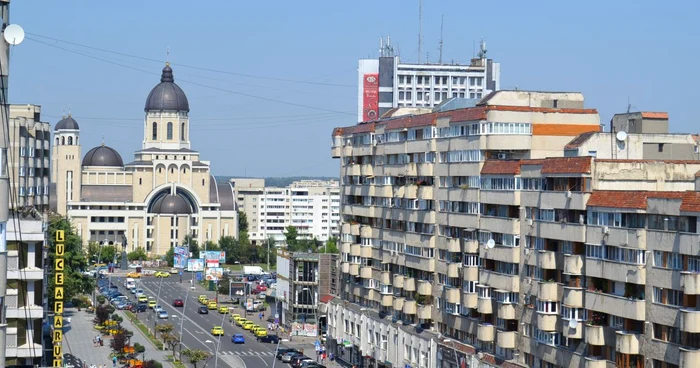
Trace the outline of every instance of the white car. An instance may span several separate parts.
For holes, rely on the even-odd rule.
[[[171,268],[169,272],[172,274],[177,274],[179,272],[177,268]]]
[[[135,269],[139,267],[142,267],[138,264],[129,264],[128,267],[130,269]]]
[[[156,305],[154,308],[154,312],[158,314],[165,311],[160,305]]]
[[[164,310],[160,310],[157,315],[159,319],[168,319],[168,313]]]

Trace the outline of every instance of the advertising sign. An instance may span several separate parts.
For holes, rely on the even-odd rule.
[[[207,259],[205,263],[207,268],[215,268],[220,266],[219,260],[217,259]]]
[[[194,272],[202,272],[204,269],[204,260],[202,259],[188,259],[187,262],[187,271]]]
[[[379,74],[364,74],[363,83],[363,122],[377,120],[379,117],[379,109],[378,105],[379,101]]]
[[[205,272],[205,279],[208,281],[217,281],[222,278],[223,274],[223,268],[217,267],[219,268],[207,268]]]
[[[207,251],[203,252],[200,252],[200,256],[205,260],[218,260],[219,263],[224,264],[226,260],[226,252],[224,251]]]
[[[55,237],[55,257],[54,278],[55,282],[54,291],[54,330],[52,334],[53,340],[53,367],[63,367],[63,362],[62,344],[63,330],[64,294],[64,272],[65,262],[64,258],[65,252],[65,234],[63,230],[57,230]]]
[[[231,297],[239,299],[244,297],[247,293],[247,288],[248,284],[243,282],[231,282],[230,291]]]
[[[174,259],[173,263],[175,268],[180,268],[180,269],[184,268],[188,265],[189,251],[188,247],[175,247],[174,250]]]

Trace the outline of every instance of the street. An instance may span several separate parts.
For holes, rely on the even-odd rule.
[[[182,329],[183,333],[182,340],[184,348],[199,349],[213,353],[218,349],[219,363],[225,366],[238,368],[247,367],[271,367],[275,359],[276,344],[265,344],[257,342],[253,334],[229,322],[229,314],[220,314],[215,310],[210,310],[208,314],[198,314],[197,309],[203,305],[197,301],[198,296],[204,294],[213,298],[213,292],[207,292],[197,285],[194,290],[189,290],[191,274],[185,273],[181,284],[177,275],[162,279],[148,277],[138,280],[137,287],[142,288],[147,296],[157,298],[159,303],[169,314],[169,320],[156,320],[154,312],[150,309],[137,315],[151,329],[155,323],[171,323],[174,327],[173,332],[178,334],[183,323]],[[245,338],[245,344],[233,344],[230,339],[234,333],[241,333]],[[211,334],[210,329],[215,326],[222,326],[225,332],[224,336],[218,337]],[[268,325],[264,318],[261,322],[256,313],[247,317],[264,328]],[[185,308],[172,306],[173,300],[179,298],[185,300],[187,295]],[[125,295],[129,295],[131,300],[135,299],[119,281],[119,287]],[[220,295],[220,301],[229,299],[228,295]],[[210,367],[214,365],[214,355],[208,362]],[[243,309],[237,308],[236,312],[244,316]],[[113,283],[117,283],[113,276]],[[234,306],[230,304],[223,304],[229,306]]]

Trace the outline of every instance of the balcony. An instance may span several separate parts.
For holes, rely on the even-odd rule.
[[[448,303],[456,303],[456,304],[460,303],[461,295],[461,290],[458,288],[445,286],[443,290],[444,296],[444,297]]]
[[[564,257],[564,268],[563,272],[566,274],[575,275],[581,275],[584,263],[582,255],[575,255],[565,254]]]
[[[432,186],[424,185],[420,185],[422,186],[418,186],[417,195],[418,199],[429,200],[433,200],[434,198],[433,188]]]
[[[607,360],[604,359],[599,357],[594,357],[586,356],[584,357],[585,363],[585,368],[606,368],[607,366]]]
[[[685,332],[692,333],[700,333],[700,310],[682,309],[680,310],[681,318],[680,329]]]
[[[459,272],[461,267],[461,263],[458,263],[454,262],[452,263],[448,263],[447,268],[447,276],[450,278],[458,278],[459,276]]]
[[[417,304],[415,300],[405,300],[404,304],[403,305],[403,313],[409,315],[415,315],[417,311]]]
[[[359,264],[349,264],[349,269],[348,273],[353,276],[358,276],[359,274]]]
[[[392,307],[393,305],[394,299],[393,295],[382,295],[381,301],[381,305],[384,307]]]
[[[513,234],[520,235],[520,222],[519,218],[512,218],[496,217],[481,215],[480,228],[489,231],[499,233],[509,234]]]
[[[590,225],[586,227],[586,243],[599,245],[604,243],[604,244],[612,246],[620,246],[630,248],[646,250],[647,234],[645,229],[634,229],[618,228],[599,226],[592,226]],[[608,234],[604,234],[607,228]]]
[[[502,191],[498,190],[480,190],[480,201],[483,203],[495,204],[516,206],[520,205],[520,191],[510,191],[506,190]]]
[[[373,258],[373,248],[370,246],[361,246],[361,252],[360,256],[364,258]]]
[[[364,176],[374,176],[373,167],[371,164],[361,164],[360,167],[361,175]]]
[[[552,251],[544,250],[539,250],[537,253],[537,267],[544,269],[551,269],[549,270],[557,269],[557,253]]]
[[[7,258],[7,280],[25,280],[30,281],[43,280],[43,269],[34,267],[27,267],[20,269],[19,266],[19,257],[16,251],[9,251]]]
[[[385,285],[391,285],[392,283],[391,271],[383,271],[381,274],[380,283],[384,284]]]
[[[360,236],[363,238],[375,238],[372,227],[371,227],[367,225],[361,225],[360,228]]]
[[[696,366],[698,360],[700,360],[700,349],[696,349],[680,347],[679,349],[680,351],[679,368],[691,368]]]
[[[496,302],[497,308],[497,312],[498,318],[509,320],[516,319],[516,317],[515,304],[509,303],[500,303]]]
[[[478,298],[477,307],[478,312],[482,314],[492,314],[493,312],[492,303],[492,299],[490,298]]]
[[[475,266],[465,266],[462,268],[463,280],[468,281],[479,281],[479,268]]]
[[[403,289],[406,291],[411,292],[416,291],[416,282],[415,278],[411,277],[407,277],[406,279],[405,277]]]
[[[640,354],[640,346],[639,341],[642,336],[641,334],[630,333],[625,331],[616,331],[616,351],[623,354],[636,355]]]
[[[484,247],[481,248],[479,252],[481,258],[488,259],[496,261],[512,263],[519,263],[520,259],[520,247],[498,246],[491,249]]]
[[[405,297],[395,297],[393,301],[393,309],[396,311],[403,311],[404,301],[405,301]]]
[[[555,239],[576,242],[586,242],[586,226],[578,223],[545,221],[533,221],[532,225],[528,224],[530,235],[538,237]]]
[[[432,319],[432,305],[418,305],[417,314],[417,318],[425,320]]]
[[[478,324],[477,335],[477,339],[482,341],[485,342],[492,342],[494,341],[495,329],[493,325],[489,324],[485,324],[481,323],[483,324]]]
[[[362,246],[359,244],[351,244],[350,248],[350,252],[351,256],[355,256],[357,257],[361,256],[361,250]]]
[[[360,272],[360,277],[364,279],[372,279],[372,276],[373,272],[372,267],[366,266],[362,266]]]
[[[478,300],[478,295],[475,293],[469,293],[463,292],[462,295],[462,305],[467,308],[477,308]]]
[[[605,346],[605,335],[603,326],[586,324],[585,327],[585,343],[596,346]]]
[[[566,319],[562,319],[562,337],[581,339],[583,335],[584,322],[580,321],[575,322],[576,327],[572,328],[570,320]]]
[[[554,282],[538,282],[538,291],[537,298],[544,301],[560,301],[559,292],[560,288],[562,287],[561,284]]]
[[[642,265],[636,265],[611,261],[587,258],[585,262],[586,268],[586,275],[593,277],[603,278],[623,283],[627,282],[642,285],[646,283],[646,268]]]
[[[625,318],[642,321],[646,320],[645,309],[645,301],[637,299],[602,293],[589,290],[585,292],[585,305],[587,309],[614,315]]]
[[[351,243],[343,242],[341,242],[341,250],[340,248],[341,253],[345,253],[349,254],[351,250]]]
[[[479,280],[481,284],[488,285],[496,289],[498,289],[515,292],[519,292],[519,288],[520,284],[518,275],[513,275],[503,274],[488,270],[481,269],[479,272]]]
[[[411,255],[405,254],[405,266],[411,268],[418,269],[430,272],[435,272],[435,258],[427,258]]]
[[[405,278],[403,275],[395,274],[393,278],[393,286],[396,288],[402,289],[404,286],[404,282]]]
[[[432,295],[432,284],[430,281],[426,280],[419,280],[418,283],[417,288],[417,292],[419,295],[428,296]]]
[[[583,304],[584,296],[584,292],[582,288],[573,287],[569,287],[563,286],[563,293],[562,304],[566,306],[578,308],[582,308],[584,306]]]
[[[465,238],[464,243],[464,253],[470,253],[474,254],[479,252],[479,244],[477,240],[466,240]]]
[[[700,273],[698,273],[683,271],[681,274],[681,285],[683,289],[684,294],[693,295],[700,295]]]
[[[342,273],[349,273],[350,265],[350,263],[346,262],[342,262],[341,265],[341,269]]]
[[[517,333],[516,331],[503,331],[497,330],[497,346],[504,349],[513,349],[516,347]]]
[[[446,250],[450,252],[457,253],[461,253],[461,239],[457,238],[451,238],[440,236],[437,239],[436,244],[438,248]]]
[[[557,330],[557,322],[560,316],[556,314],[544,314],[537,311],[537,326],[540,330],[544,331],[553,332]]]

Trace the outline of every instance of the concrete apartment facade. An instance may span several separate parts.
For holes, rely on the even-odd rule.
[[[9,105],[10,117],[10,146],[8,152],[8,156],[10,167],[9,175],[12,188],[15,193],[11,193],[14,203],[10,203],[12,207],[33,207],[42,212],[47,212],[49,204],[50,165],[51,154],[50,149],[51,132],[49,123],[41,122],[41,107],[37,105],[26,104],[18,105]]]
[[[697,223],[700,198],[696,184],[700,161],[691,159],[695,144],[693,135],[667,134],[668,128],[620,136],[612,131],[613,147],[600,129],[597,111],[584,108],[582,94],[500,91],[486,97],[474,108],[383,120],[334,130],[332,156],[342,160],[341,297],[330,301],[328,308],[329,342],[342,360],[367,367],[477,367],[635,367],[693,367],[700,357],[700,296],[695,284],[700,285]],[[667,162],[656,141],[663,135],[669,144],[680,145],[683,159]],[[655,143],[658,151],[643,149],[645,143]],[[634,160],[619,155],[628,151]]]
[[[235,178],[230,180],[234,189],[238,208],[246,214],[249,226],[249,235],[253,244],[264,244],[267,239],[272,238],[279,244],[283,244],[285,240],[285,229],[289,226],[293,226],[297,229],[299,239],[317,239],[324,242],[331,238],[339,236],[340,204],[339,185],[337,181],[312,180],[305,180],[295,181],[285,188],[271,187],[265,187],[264,179],[241,179]]]

